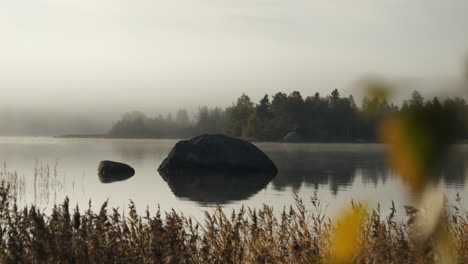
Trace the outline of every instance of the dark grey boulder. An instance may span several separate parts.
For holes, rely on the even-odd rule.
[[[126,180],[130,178],[135,175],[135,170],[130,166],[126,164],[118,162],[111,161],[105,160],[106,161],[101,161],[98,167],[98,174],[99,178],[102,183],[109,183],[117,181],[121,181]]]
[[[224,135],[218,134],[212,135],[206,134],[187,140],[179,141],[173,148],[166,159],[162,163],[159,167],[158,171],[163,174],[168,175],[182,171],[206,170],[213,171],[246,172],[253,173],[253,172],[272,173],[276,174],[277,168],[270,158],[253,144],[249,142]]]

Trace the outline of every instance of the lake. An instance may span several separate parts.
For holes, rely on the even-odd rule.
[[[207,182],[191,179],[183,182],[167,183],[157,172],[158,166],[178,140],[102,139],[76,139],[29,137],[0,137],[0,161],[3,161],[1,177],[13,183],[15,194],[20,205],[36,204],[41,210],[50,211],[54,204],[62,201],[68,196],[72,205],[78,205],[81,210],[88,208],[90,199],[93,209],[99,208],[107,199],[110,206],[125,210],[130,200],[135,202],[138,210],[142,211],[148,208],[153,212],[158,206],[164,211],[175,210],[189,216],[200,217],[204,210],[210,210],[219,203],[225,210],[237,209],[244,205],[253,208],[258,208],[265,204],[273,207],[277,210],[294,205],[294,192],[308,204],[310,197],[316,193],[330,214],[334,214],[353,200],[364,202],[374,208],[380,203],[383,212],[388,212],[392,199],[401,213],[404,205],[412,205],[411,200],[403,183],[387,165],[383,146],[378,144],[321,144],[277,143],[256,143],[277,165],[279,172],[273,179],[259,180],[221,178]],[[462,197],[463,208],[468,208],[468,145],[455,146],[435,184],[452,202],[458,192]],[[100,160],[112,160],[127,163],[135,169],[136,173],[132,178],[121,182],[101,183],[97,174],[97,168]]]

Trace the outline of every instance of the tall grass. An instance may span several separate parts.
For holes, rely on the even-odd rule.
[[[68,198],[61,204],[54,207],[50,216],[33,207],[18,208],[9,186],[2,180],[0,187],[0,263],[327,263],[335,249],[330,239],[337,225],[327,218],[324,208],[315,194],[310,200],[312,210],[306,210],[305,203],[296,196],[296,206],[277,211],[266,205],[260,209],[243,208],[228,215],[219,208],[213,212],[205,214],[204,222],[200,223],[175,211],[138,214],[134,203],[130,202],[127,215],[123,215],[116,209],[110,209],[105,202],[98,212],[91,211],[91,205],[83,211],[77,207],[71,210]],[[396,209],[393,205],[390,214],[384,217],[378,208],[366,214],[362,233],[359,238],[359,250],[354,255],[352,261],[358,263],[436,263],[441,253],[434,241],[428,240],[422,255],[417,248],[413,237],[414,224],[411,220],[417,212],[414,208],[408,212],[408,221],[399,221],[395,219]],[[458,198],[453,206],[445,205],[444,228],[448,233],[459,263],[468,262],[468,212],[462,210]],[[352,204],[352,210],[359,210],[363,207],[358,204]]]
[[[33,168],[33,175],[32,180],[27,180],[27,177],[16,172],[8,170],[6,162],[3,163],[0,172],[0,181],[2,181],[9,186],[9,191],[15,199],[16,201],[33,202],[36,206],[41,205],[45,206],[52,205],[57,201],[57,192],[65,189],[67,183],[65,176],[63,179],[59,179],[58,170],[58,162],[52,167],[37,160]]]

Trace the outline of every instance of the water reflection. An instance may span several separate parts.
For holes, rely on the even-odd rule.
[[[217,201],[221,203],[236,202],[228,205],[234,207],[243,204],[251,206],[260,206],[264,203],[278,207],[293,205],[291,192],[294,191],[303,197],[308,197],[317,190],[326,204],[340,201],[345,202],[360,195],[367,199],[382,202],[400,199],[400,188],[404,187],[397,182],[386,165],[383,147],[377,144],[309,144],[257,143],[258,147],[266,153],[277,165],[279,172],[274,178],[258,179],[253,177],[240,181],[241,174],[233,177],[221,176],[192,176],[164,181],[164,179],[155,173],[160,163],[178,140],[133,140],[57,139],[51,138],[39,139],[31,138],[29,143],[24,140],[2,142],[0,137],[0,162],[5,161],[9,168],[0,169],[0,178],[13,186],[21,204],[33,203],[43,208],[52,208],[55,202],[61,202],[67,197],[81,206],[87,207],[91,198],[96,206],[109,199],[113,206],[124,208],[130,199],[142,208],[146,205],[160,204],[167,209],[174,208],[196,213],[204,202],[213,203]],[[460,145],[448,159],[438,178],[441,187],[448,195],[460,192],[464,198],[467,192],[468,145]],[[133,167],[139,174],[120,183],[102,184],[96,174],[96,163],[106,159],[121,161]]]
[[[239,201],[247,199],[266,187],[270,181],[274,178],[275,174],[255,173],[238,173],[223,171],[203,171],[205,172],[184,170],[169,175],[162,172],[159,173],[167,183],[175,196],[197,202],[203,204],[208,203],[218,203],[223,204],[235,201]]]
[[[280,191],[290,186],[296,193],[304,185],[312,187],[317,190],[322,185],[328,185],[332,193],[336,195],[341,186],[348,186],[353,183],[358,171],[362,176],[363,180],[367,183],[376,183],[380,181],[385,181],[389,176],[389,172],[385,164],[385,159],[383,153],[379,152],[360,153],[354,152],[298,152],[278,153],[272,157],[276,163],[279,169],[279,173],[273,181],[273,188]]]
[[[451,153],[447,158],[444,166],[441,171],[438,178],[443,180],[445,184],[449,185],[458,186],[466,186],[466,178],[468,166],[468,152],[464,152],[459,150]]]
[[[160,162],[165,158],[172,148],[179,140],[163,139],[157,140],[157,144],[155,144],[155,140],[135,140],[127,139],[129,140],[116,141],[112,142],[112,152],[119,154],[122,160],[132,161],[135,164],[143,164],[146,159],[151,158],[158,161],[154,166],[159,166]]]
[[[379,183],[385,183],[391,177],[392,173],[386,162],[386,157],[383,151],[358,152],[342,151],[326,151],[312,152],[280,152],[270,153],[270,155],[279,168],[279,172],[272,183],[274,189],[281,191],[288,187],[292,188],[293,191],[298,192],[301,187],[311,187],[317,190],[327,185],[330,190],[334,195],[338,194],[340,188],[351,186],[355,180],[357,176],[361,177],[364,184],[371,184],[375,187]],[[445,165],[435,179],[438,182],[442,181],[446,184],[450,185],[465,186],[465,173],[467,162],[467,153],[462,151],[454,151],[447,159]]]

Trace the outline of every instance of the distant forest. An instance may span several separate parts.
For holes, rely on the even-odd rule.
[[[420,109],[449,108],[455,111],[460,118],[466,118],[468,113],[468,106],[462,98],[448,98],[440,101],[437,97],[426,101],[419,92],[414,91],[411,97],[400,106],[389,103],[385,98],[374,96],[364,98],[359,107],[352,96],[342,97],[338,90],[334,90],[329,96],[322,96],[318,93],[304,98],[297,90],[288,95],[280,91],[270,98],[267,94],[257,103],[252,102],[249,96],[243,94],[230,106],[225,109],[204,106],[199,108],[194,118],[190,118],[189,113],[185,110],[181,109],[174,114],[170,113],[166,116],[149,117],[138,111],[134,111],[124,114],[121,120],[113,124],[108,136],[120,138],[185,138],[206,133],[223,133],[231,136],[260,141],[276,141],[299,142],[306,141],[329,142],[362,141],[377,141],[377,125],[380,120],[390,114],[413,109]],[[468,138],[468,131],[467,127],[460,127],[460,138]]]

